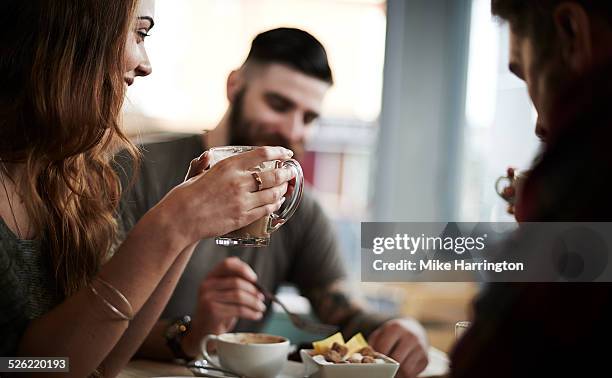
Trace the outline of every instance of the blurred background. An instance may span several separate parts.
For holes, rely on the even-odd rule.
[[[360,221],[514,221],[494,189],[494,182],[509,167],[528,168],[540,144],[534,133],[536,115],[524,84],[508,72],[508,30],[490,15],[490,0],[156,0],[156,26],[146,43],[154,74],[129,89],[124,119],[129,135],[137,140],[155,132],[200,132],[215,127],[227,107],[226,76],[244,61],[252,39],[260,32],[280,26],[298,27],[312,33],[326,48],[336,83],[326,96],[322,117],[311,131],[303,164],[310,185],[335,225],[356,292],[374,308],[381,311],[414,315],[426,325],[432,344],[447,352],[454,339],[454,323],[469,318],[469,306],[478,288],[470,283],[377,284],[360,282]],[[293,332],[293,342],[302,341],[308,336],[297,333],[279,313],[270,325],[271,332]],[[289,287],[282,294],[300,312],[309,312],[308,304]]]

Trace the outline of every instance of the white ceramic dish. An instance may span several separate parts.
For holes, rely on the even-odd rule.
[[[393,378],[399,368],[399,364],[393,359],[386,357],[384,363],[358,364],[322,364],[313,359],[311,355],[312,349],[302,349],[300,353],[305,369],[305,375],[314,378]]]

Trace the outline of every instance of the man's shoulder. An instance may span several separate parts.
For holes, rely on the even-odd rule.
[[[166,168],[177,169],[181,169],[186,173],[188,163],[201,152],[203,148],[200,135],[196,134],[174,133],[156,133],[137,137],[132,140],[138,148],[139,152],[137,168],[139,172],[156,171],[163,170]],[[115,162],[125,175],[132,176],[134,167],[134,159],[125,149],[115,155]]]
[[[115,169],[120,179],[123,188],[122,201],[129,204],[140,203],[140,212],[145,211],[154,205],[172,188],[182,182],[190,161],[202,152],[202,145],[200,136],[196,134],[158,134],[149,135],[145,138],[139,137],[136,141],[139,151],[139,156],[135,159],[126,151],[122,151],[114,157]]]
[[[305,187],[301,203],[291,219],[278,231],[284,238],[293,241],[309,237],[314,233],[322,233],[326,230],[330,231],[331,221],[317,198],[316,194],[311,188]]]
[[[161,160],[165,158],[178,157],[183,156],[190,157],[188,161],[192,159],[194,154],[202,153],[203,147],[201,135],[197,134],[175,133],[156,133],[140,137],[135,141],[141,152],[143,163]]]
[[[294,216],[297,218],[312,218],[313,216],[324,215],[324,212],[312,188],[305,185],[301,202]]]

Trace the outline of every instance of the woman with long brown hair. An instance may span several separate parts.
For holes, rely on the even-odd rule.
[[[266,147],[225,160],[206,172],[207,156],[194,159],[186,182],[173,189],[158,205],[149,211],[116,248],[118,226],[115,217],[121,189],[112,165],[112,155],[119,149],[127,149],[137,156],[137,151],[120,129],[118,122],[126,87],[138,76],[144,76],[152,72],[143,43],[153,23],[153,0],[126,0],[109,2],[105,0],[3,0],[0,4],[0,262],[0,356],[70,357],[70,376],[83,377],[97,370],[109,376],[116,375],[137,349],[158,317],[193,251],[193,244],[203,238],[220,235],[248,224],[280,207],[291,171],[280,169],[261,175],[264,189],[260,191],[248,169],[263,161],[289,158],[292,152],[279,147]]]

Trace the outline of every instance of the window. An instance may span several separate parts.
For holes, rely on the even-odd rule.
[[[502,24],[491,16],[490,7],[490,0],[473,0],[466,102],[466,128],[464,133],[459,206],[459,219],[463,221],[514,221],[513,217],[506,213],[506,203],[495,194],[494,186],[495,180],[506,173],[506,168],[510,166],[522,169],[528,168],[539,147],[539,141],[534,132],[537,115],[528,95],[526,85],[508,71],[509,38],[507,25]]]

